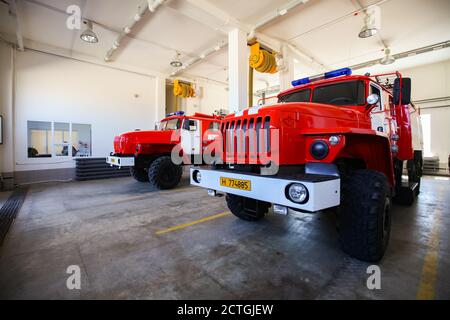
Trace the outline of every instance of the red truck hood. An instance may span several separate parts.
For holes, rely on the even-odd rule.
[[[324,104],[305,102],[294,102],[292,103],[283,103],[259,107],[259,110],[253,114],[264,117],[264,116],[273,114],[275,119],[277,114],[284,112],[296,112],[300,114],[301,126],[306,129],[309,128],[320,128],[342,126],[346,126],[354,128],[367,127],[369,123],[365,123],[364,106],[339,106]],[[225,117],[223,121],[232,121],[235,117],[239,118],[240,116],[247,117],[252,108],[243,110],[242,115],[231,114]]]
[[[347,106],[339,106],[324,104],[306,102],[304,103],[297,103],[286,103],[263,107],[262,110],[267,111],[272,111],[285,109],[286,110],[294,110],[300,113],[300,114],[309,115],[320,117],[332,118],[358,122],[359,116],[362,113],[357,109],[361,107]]]
[[[138,144],[165,145],[172,145],[178,143],[179,139],[176,131],[136,131],[132,132],[128,132],[115,137],[114,142],[114,150],[116,154],[133,154],[135,151]]]

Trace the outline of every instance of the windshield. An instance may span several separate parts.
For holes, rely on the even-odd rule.
[[[279,102],[309,102],[310,100],[310,96],[311,90],[309,89],[305,89],[307,90],[302,90],[298,91],[282,96],[279,98]]]
[[[176,130],[180,128],[181,123],[181,119],[172,119],[170,120],[162,121],[160,124],[159,130],[164,130],[162,131],[169,130]]]
[[[313,95],[312,102],[327,104],[338,105],[365,105],[365,90],[363,81],[349,81],[347,82],[343,82],[326,85],[315,88]]]
[[[280,97],[279,102],[311,102],[335,105],[339,106],[344,105],[365,105],[365,88],[364,81],[360,80],[355,81],[350,81],[334,83],[316,87],[313,91],[311,97],[311,89],[300,90]]]

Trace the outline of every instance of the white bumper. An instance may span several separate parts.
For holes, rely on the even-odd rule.
[[[124,157],[108,156],[106,162],[112,166],[125,167],[131,167],[135,165],[135,161],[134,157]]]
[[[309,212],[313,212],[340,205],[340,178],[336,176],[310,175],[299,175],[296,177],[278,177],[264,176],[249,174],[234,173],[227,171],[194,168],[190,168],[190,184],[208,189],[215,190],[219,192],[233,194],[284,206]],[[296,203],[287,198],[286,193],[286,188],[293,183],[302,183],[308,190],[309,196],[307,202],[303,204]],[[230,178],[251,181],[251,191],[242,190],[221,186],[220,182],[220,178]],[[193,179],[193,172],[198,170],[201,174],[201,179],[200,184]]]

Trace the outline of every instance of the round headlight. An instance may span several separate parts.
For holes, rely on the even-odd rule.
[[[196,183],[200,183],[201,181],[201,175],[200,171],[196,170],[193,173],[193,179]]]
[[[288,187],[287,193],[290,200],[297,203],[302,204],[308,201],[308,191],[306,187],[302,184],[298,183],[294,183],[289,186]]]
[[[310,152],[313,157],[318,160],[321,160],[328,156],[329,151],[329,148],[326,142],[319,140],[312,143],[310,148]]]

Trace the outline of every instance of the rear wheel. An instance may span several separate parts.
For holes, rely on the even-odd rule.
[[[262,219],[267,212],[270,206],[270,203],[244,197],[231,194],[227,194],[226,199],[227,205],[231,212],[237,217],[244,220],[249,221],[256,221]]]
[[[136,167],[131,167],[130,170],[130,172],[133,178],[138,181],[141,182],[148,182],[149,180],[148,174],[146,170],[144,168]]]
[[[338,213],[340,240],[343,251],[351,256],[360,260],[372,262],[378,261],[383,257],[389,241],[391,226],[391,199],[387,179],[385,175],[379,172],[368,170],[356,170],[343,181],[341,206],[339,208]]]
[[[420,194],[421,178],[422,174],[423,164],[422,151],[415,150],[414,153],[414,157],[412,160],[408,160],[407,166],[408,172],[409,185],[410,184],[412,184],[417,183],[417,187],[415,189],[415,194],[416,196]]]
[[[148,172],[148,178],[150,183],[157,188],[163,190],[167,189],[171,189],[177,186],[181,179],[182,173],[183,171],[182,166],[173,163],[170,156],[161,156],[152,162],[149,167]]]

